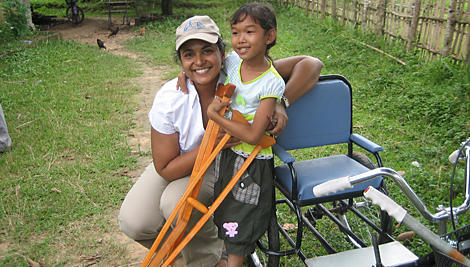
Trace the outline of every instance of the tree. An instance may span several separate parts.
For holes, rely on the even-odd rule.
[[[26,18],[27,18],[28,24],[33,30],[34,28],[34,24],[32,22],[32,17],[30,7],[30,0],[21,0],[20,2],[24,4],[26,6],[27,10],[25,14]]]

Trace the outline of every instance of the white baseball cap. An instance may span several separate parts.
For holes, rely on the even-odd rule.
[[[194,16],[188,19],[181,24],[176,30],[176,52],[180,48],[182,44],[189,40],[194,39],[202,40],[213,44],[217,43],[220,36],[219,29],[213,20],[209,16],[203,15],[205,16]]]

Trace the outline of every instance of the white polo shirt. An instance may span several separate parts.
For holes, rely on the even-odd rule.
[[[202,113],[198,94],[195,87],[191,85],[189,79],[187,79],[187,85],[189,94],[185,94],[180,90],[176,90],[177,78],[166,83],[157,93],[148,116],[153,129],[163,134],[168,134],[179,133],[179,147],[182,154],[190,151],[201,143],[205,130],[203,124]],[[219,83],[224,83],[226,79],[225,75],[221,72]]]

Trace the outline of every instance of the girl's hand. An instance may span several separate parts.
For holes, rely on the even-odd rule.
[[[209,118],[213,120],[214,120],[219,116],[219,111],[224,108],[226,109],[225,111],[226,113],[229,109],[229,107],[232,102],[230,101],[226,102],[222,102],[221,100],[216,98],[213,101],[208,107],[207,112]]]
[[[275,136],[273,137],[277,137],[281,134],[288,122],[288,117],[286,113],[286,110],[284,106],[280,104],[277,104],[275,110],[273,117],[273,118],[277,119],[277,122],[271,130],[267,129],[269,134],[271,134]],[[270,127],[269,124],[268,127]]]
[[[182,69],[178,75],[178,78],[176,87],[177,91],[179,88],[184,94],[188,94],[187,83],[186,84],[187,79],[186,79],[187,77],[184,71]],[[194,84],[192,80],[189,81],[191,82],[189,83]]]

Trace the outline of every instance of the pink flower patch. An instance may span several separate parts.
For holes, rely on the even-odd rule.
[[[224,223],[223,226],[227,231],[226,234],[227,235],[232,238],[239,233],[235,230],[238,228],[238,224],[237,222],[233,222],[231,223]]]

